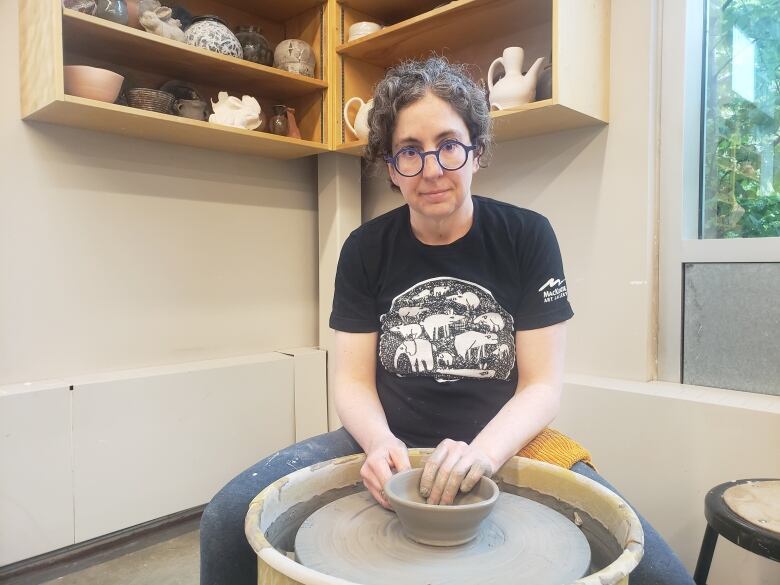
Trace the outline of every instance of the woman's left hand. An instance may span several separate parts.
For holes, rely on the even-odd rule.
[[[448,505],[452,503],[459,490],[463,492],[468,492],[475,486],[482,476],[491,476],[496,470],[497,466],[485,452],[475,445],[449,439],[445,439],[437,447],[425,464],[420,485],[420,494],[427,499],[427,503]]]

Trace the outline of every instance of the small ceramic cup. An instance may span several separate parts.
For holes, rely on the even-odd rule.
[[[352,41],[364,36],[374,33],[382,28],[378,23],[364,21],[362,22],[357,22],[349,27],[348,41]]]
[[[418,468],[396,474],[384,485],[384,492],[399,520],[405,535],[413,540],[422,544],[437,546],[452,546],[464,544],[475,538],[482,522],[491,512],[499,496],[499,490],[497,484],[489,478],[483,476],[469,493],[458,493],[452,505],[436,505],[428,504],[418,491],[423,469]]]
[[[185,99],[178,99],[174,104],[174,110],[179,116],[191,119],[204,121],[208,119],[208,104],[204,101],[195,99],[191,100]]]

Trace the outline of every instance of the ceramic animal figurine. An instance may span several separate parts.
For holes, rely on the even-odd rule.
[[[536,87],[542,68],[543,58],[538,58],[524,76],[522,72],[522,67],[524,59],[524,50],[520,47],[509,47],[503,50],[503,55],[491,63],[488,72],[487,80],[489,93],[490,108],[499,110],[519,106],[534,101],[536,93]],[[505,76],[498,81],[494,83],[494,72],[499,65],[505,69]]]
[[[153,12],[147,11],[140,14],[139,21],[142,27],[147,31],[153,34],[181,42],[185,42],[185,36],[181,29],[181,25],[178,20],[171,18],[171,9],[167,7],[162,7]]]
[[[218,95],[218,102],[211,101],[212,106],[214,113],[209,118],[209,122],[214,123],[242,128],[249,130],[254,130],[260,126],[260,120],[261,108],[256,99],[250,96],[244,95],[242,99],[230,95],[226,92],[220,92]]]
[[[373,106],[373,99],[368,100],[368,102],[364,102],[360,97],[352,97],[345,103],[344,110],[344,119],[347,127],[353,135],[362,140],[367,140],[369,134],[368,115]],[[354,125],[349,120],[348,112],[351,105],[357,102],[360,106],[356,115]]]

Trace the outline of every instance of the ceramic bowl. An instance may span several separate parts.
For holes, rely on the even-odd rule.
[[[123,83],[124,77],[110,70],[88,66],[76,65],[64,66],[64,85],[65,93],[79,97],[112,103],[117,99]]]
[[[495,482],[485,476],[469,493],[458,493],[452,505],[429,505],[419,493],[419,486],[423,468],[418,468],[394,475],[384,486],[386,496],[396,513],[405,535],[418,543],[437,546],[452,546],[466,543],[475,538],[482,522],[491,512],[499,496],[499,489]]]
[[[358,22],[350,26],[348,30],[348,41],[352,41],[364,36],[374,33],[382,28],[379,24],[367,21]]]

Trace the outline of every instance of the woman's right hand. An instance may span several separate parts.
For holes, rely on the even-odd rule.
[[[383,487],[394,473],[407,470],[411,468],[406,445],[396,437],[391,435],[372,444],[367,451],[367,457],[360,471],[364,484],[376,501],[386,509],[392,509],[384,493]]]

